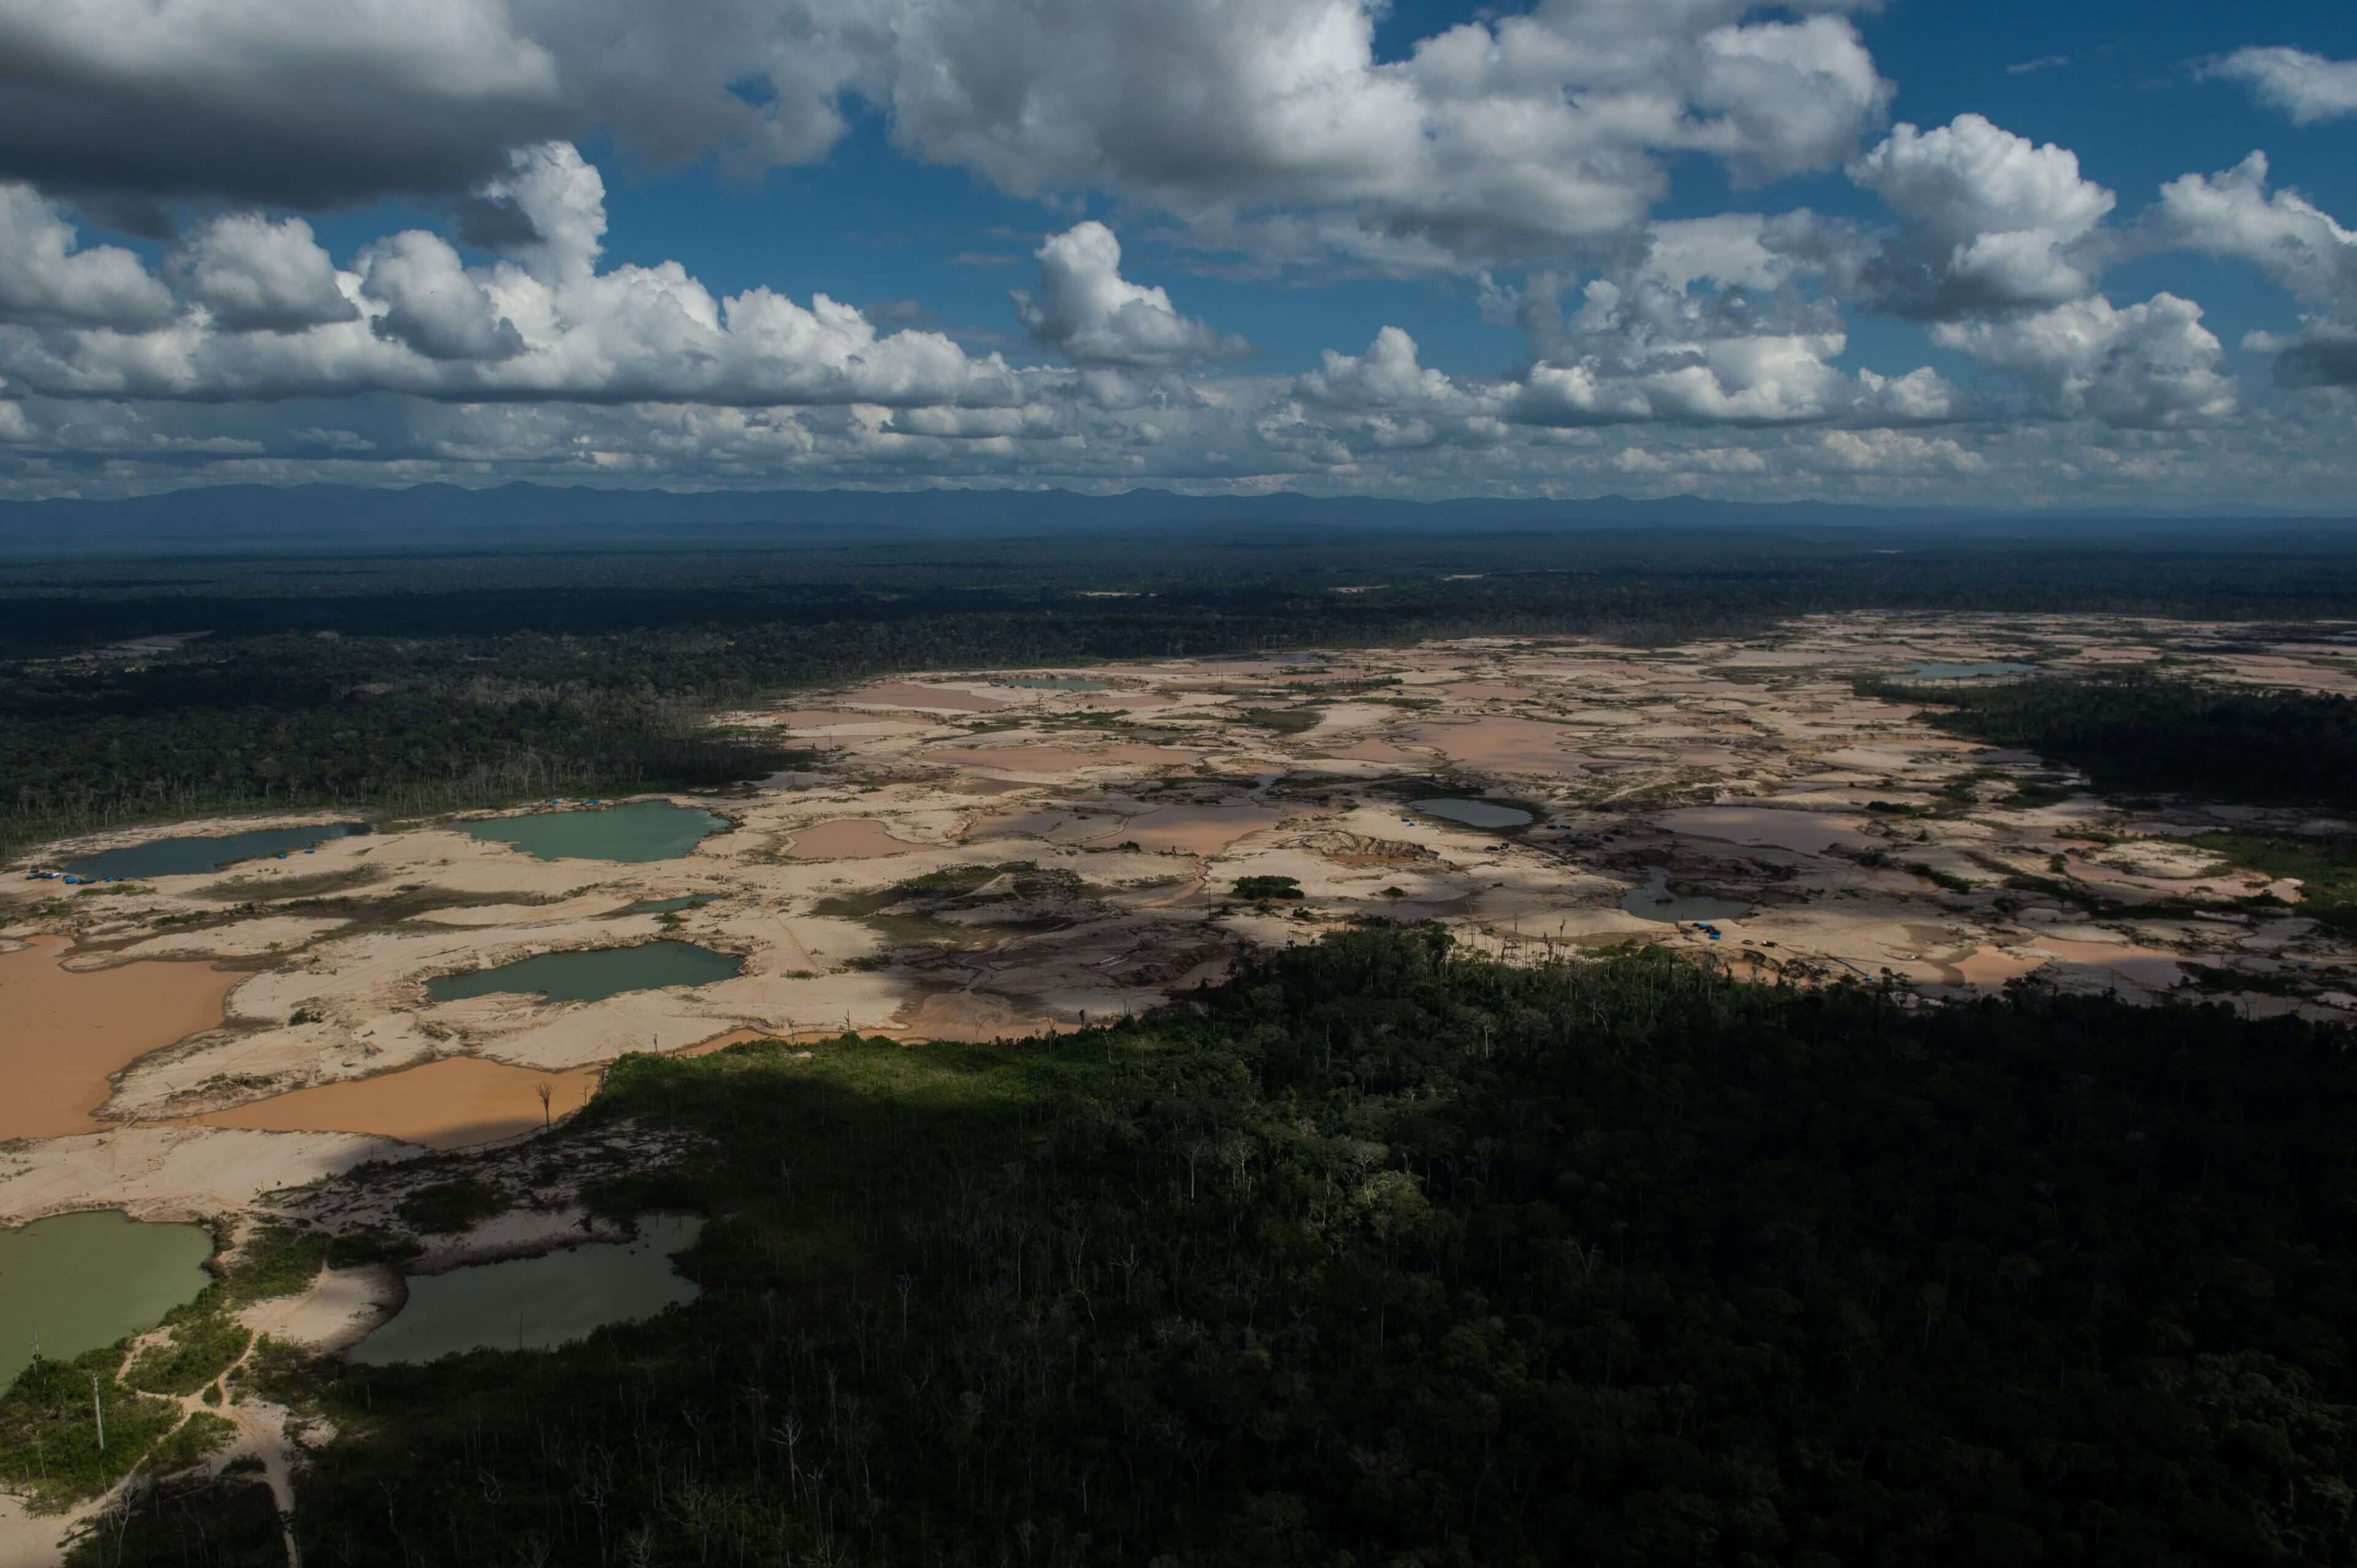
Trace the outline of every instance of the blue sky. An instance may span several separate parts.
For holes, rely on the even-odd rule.
[[[1135,484],[1406,495],[1668,493],[2028,506],[2223,504],[2346,510],[2357,355],[2357,13],[2304,5],[1747,5],[1741,0],[1564,0],[1507,7],[1284,0],[726,0],[689,24],[642,0],[408,0],[285,18],[258,0],[185,0],[159,14],[116,0],[0,1],[0,46],[53,63],[0,123],[0,494],[103,494],[210,481],[576,482],[705,487]]]
[[[1881,70],[1897,83],[1891,117],[1930,126],[1974,111],[2022,135],[2073,149],[2084,173],[2137,206],[2186,171],[2222,168],[2264,148],[2281,180],[2357,223],[2357,124],[2293,125],[2231,82],[2197,81],[2188,64],[2250,41],[2296,41],[2327,56],[2357,57],[2357,11],[2270,2],[2239,8],[2222,38],[2223,7],[1999,3],[1973,7],[1971,26],[1958,27],[1950,10],[1898,1],[1859,25]],[[956,167],[925,164],[891,149],[887,115],[870,111],[826,162],[728,181],[710,160],[676,171],[634,170],[608,141],[583,149],[608,170],[616,258],[650,263],[675,257],[721,292],[766,283],[799,293],[822,290],[857,304],[919,300],[938,321],[1020,342],[1005,295],[1024,282],[1039,238],[1082,215],[1118,222],[1118,194],[1080,191],[1053,203],[1011,198]],[[1356,347],[1370,319],[1405,326],[1426,349],[1425,362],[1453,371],[1505,373],[1523,349],[1519,333],[1483,325],[1462,279],[1292,279],[1282,285],[1223,276],[1220,260],[1153,241],[1150,222],[1124,246],[1200,312],[1251,337],[1274,370],[1308,371],[1325,347]],[[1878,205],[1834,170],[1739,190],[1709,158],[1682,159],[1661,217],[1698,217],[1736,209],[1803,207],[1871,221]],[[2295,325],[2288,301],[2249,272],[2184,255],[2134,263],[2118,274],[2139,295],[2165,286],[2194,291],[2230,347],[2248,329]],[[1427,3],[1393,5],[1377,32],[1377,55],[1397,58],[1416,39],[1504,7]],[[1878,338],[1905,352],[1932,353],[1921,330],[1892,323]],[[1008,265],[986,269],[950,264],[955,255],[1006,257]]]

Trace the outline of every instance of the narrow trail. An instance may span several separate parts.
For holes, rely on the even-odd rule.
[[[324,1269],[299,1292],[257,1305],[238,1316],[252,1333],[238,1358],[194,1393],[180,1396],[140,1389],[126,1377],[138,1354],[156,1337],[145,1334],[133,1341],[113,1378],[124,1388],[145,1398],[169,1400],[178,1407],[179,1417],[156,1443],[160,1447],[199,1414],[224,1416],[235,1427],[235,1437],[196,1466],[216,1477],[241,1457],[258,1460],[277,1516],[287,1568],[301,1568],[301,1555],[294,1527],[296,1498],[292,1480],[292,1445],[285,1430],[287,1410],[251,1396],[232,1402],[229,1381],[248,1365],[265,1337],[288,1327],[307,1305],[325,1273]],[[148,1475],[144,1461],[106,1492],[58,1515],[33,1516],[14,1498],[0,1498],[0,1568],[51,1568],[62,1561],[66,1540],[94,1520],[102,1521],[129,1507],[138,1488],[157,1477]]]
[[[201,1466],[216,1477],[235,1459],[250,1456],[259,1459],[278,1520],[288,1568],[301,1568],[301,1557],[293,1525],[296,1506],[285,1428],[286,1410],[252,1398],[232,1403],[229,1380],[245,1368],[266,1337],[267,1327],[242,1316],[250,1332],[246,1346],[235,1360],[193,1395],[151,1395],[174,1399],[180,1408],[180,1418],[158,1443],[167,1442],[199,1413],[221,1415],[231,1421],[238,1433],[233,1442],[209,1456]],[[302,1292],[264,1305],[277,1311],[263,1313],[264,1320],[282,1326],[317,1286],[317,1273]],[[135,1485],[140,1472],[136,1468],[117,1487],[118,1491]],[[130,1365],[128,1358],[116,1377],[121,1382]],[[125,1382],[135,1392],[147,1393]]]

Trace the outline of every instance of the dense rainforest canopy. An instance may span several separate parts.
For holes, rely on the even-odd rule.
[[[1537,532],[1410,538],[1307,532],[748,551],[58,562],[0,567],[0,858],[69,833],[210,813],[317,806],[396,816],[507,804],[536,796],[714,785],[774,771],[787,754],[705,726],[713,711],[790,690],[918,668],[990,668],[1399,642],[1457,635],[1589,635],[1642,642],[1759,633],[1791,615],[1843,610],[2061,611],[2282,618],[2348,615],[2357,604],[2357,553],[2330,540],[2157,542],[2050,548],[1897,534],[1720,530],[1637,534]],[[130,638],[203,632],[171,651],[101,652]]]
[[[341,1434],[301,1480],[296,1530],[310,1568],[427,1563],[1387,1564],[2247,1564],[2357,1562],[2357,1066],[2345,1028],[2017,988],[2002,998],[1935,1007],[1854,984],[1814,992],[1739,985],[1652,952],[1518,969],[1457,952],[1437,929],[1364,929],[1288,951],[1143,1020],[1006,1047],[749,1044],[697,1060],[627,1057],[546,1156],[624,1118],[695,1136],[685,1161],[594,1190],[615,1213],[691,1208],[712,1220],[686,1265],[706,1294],[683,1311],[546,1356],[484,1352],[420,1369],[279,1369],[275,1392],[321,1403]],[[264,1488],[235,1475],[154,1492],[77,1562],[195,1565],[284,1562]]]
[[[2021,747],[2083,770],[2104,790],[2113,794],[2178,793],[2227,801],[2357,809],[2357,700],[2337,693],[2206,683],[2132,671],[1938,686],[1870,684],[1873,690],[1935,703],[1927,715],[1939,727],[2002,746]]]

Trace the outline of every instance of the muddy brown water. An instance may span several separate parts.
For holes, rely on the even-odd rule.
[[[1871,843],[1847,822],[1813,813],[1769,808],[1728,807],[1696,807],[1670,811],[1655,819],[1657,826],[1677,833],[1715,839],[1751,846],[1775,847],[1804,854],[1823,854],[1832,846],[1861,847]]]
[[[1363,740],[1349,746],[1323,747],[1319,754],[1332,758],[1383,764],[1407,764],[1428,763],[1430,758],[1381,740]]]
[[[1093,767],[1177,764],[1199,761],[1197,754],[1134,744],[1120,744],[1086,751],[1059,746],[942,747],[929,749],[923,755],[928,760],[949,765],[1029,774],[1056,774]]]
[[[823,709],[780,711],[772,716],[781,727],[797,730],[848,729],[866,734],[887,734],[929,727],[932,722],[922,715],[910,714],[901,715],[869,710]]]
[[[545,1086],[552,1091],[546,1117],[558,1119],[579,1109],[595,1091],[602,1070],[594,1067],[546,1073],[471,1057],[455,1057],[371,1077],[316,1086],[195,1119],[205,1125],[272,1131],[337,1132],[385,1136],[439,1151],[508,1139],[544,1127],[544,1118],[537,1090]]]
[[[59,959],[70,945],[62,937],[36,937],[25,950],[0,955],[0,1140],[54,1137],[98,1132],[109,1125],[91,1116],[112,1094],[111,1075],[141,1056],[222,1023],[226,996],[244,976],[199,961],[146,961],[98,971],[74,972],[59,968]]]
[[[1103,850],[1131,843],[1147,852],[1172,851],[1199,854],[1218,854],[1247,836],[1281,822],[1285,814],[1273,808],[1250,804],[1227,805],[1180,804],[1125,814],[1047,808],[978,825],[970,839],[979,841],[1000,836],[1027,836]]]
[[[893,837],[881,822],[872,819],[834,820],[795,830],[785,846],[787,854],[794,859],[870,858],[899,854],[929,847]]]
[[[1006,702],[963,691],[922,685],[911,682],[886,682],[847,693],[842,700],[847,703],[861,703],[889,707],[984,713],[995,712],[1008,706]]]
[[[1581,759],[1566,746],[1587,738],[1579,732],[1560,725],[1503,717],[1480,719],[1470,723],[1436,723],[1420,725],[1409,732],[1414,741],[1437,748],[1450,759],[1474,767],[1517,772],[1548,772],[1575,775],[1582,771]]]
[[[1181,805],[1157,809],[1132,818],[1108,838],[1117,842],[1135,842],[1146,851],[1173,850],[1190,854],[1217,854],[1254,832],[1275,826],[1283,820],[1283,813],[1271,808],[1246,805],[1228,807]]]

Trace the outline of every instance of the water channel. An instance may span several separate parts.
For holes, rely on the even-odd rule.
[[[32,1361],[36,1341],[43,1358],[66,1360],[155,1326],[167,1311],[194,1298],[210,1281],[203,1264],[214,1250],[210,1235],[199,1225],[135,1222],[121,1210],[93,1210],[51,1217],[0,1233],[0,1388],[5,1388]]]
[[[683,942],[665,940],[617,948],[590,949],[544,954],[496,967],[434,977],[427,982],[428,1001],[438,1003],[498,993],[538,993],[547,1002],[595,1001],[630,991],[705,984],[737,976],[743,969],[743,958]]]
[[[703,809],[682,807],[658,799],[594,809],[546,811],[457,823],[460,830],[479,838],[505,843],[540,859],[589,859],[622,863],[642,863],[684,857],[703,838],[731,827],[727,820]]]
[[[640,1216],[636,1239],[625,1243],[591,1243],[533,1258],[509,1260],[410,1278],[408,1301],[394,1317],[362,1342],[350,1358],[362,1366],[417,1363],[479,1348],[544,1349],[579,1339],[606,1325],[645,1318],[696,1298],[700,1289],[672,1268],[672,1256],[694,1245],[705,1222],[698,1217]]]

